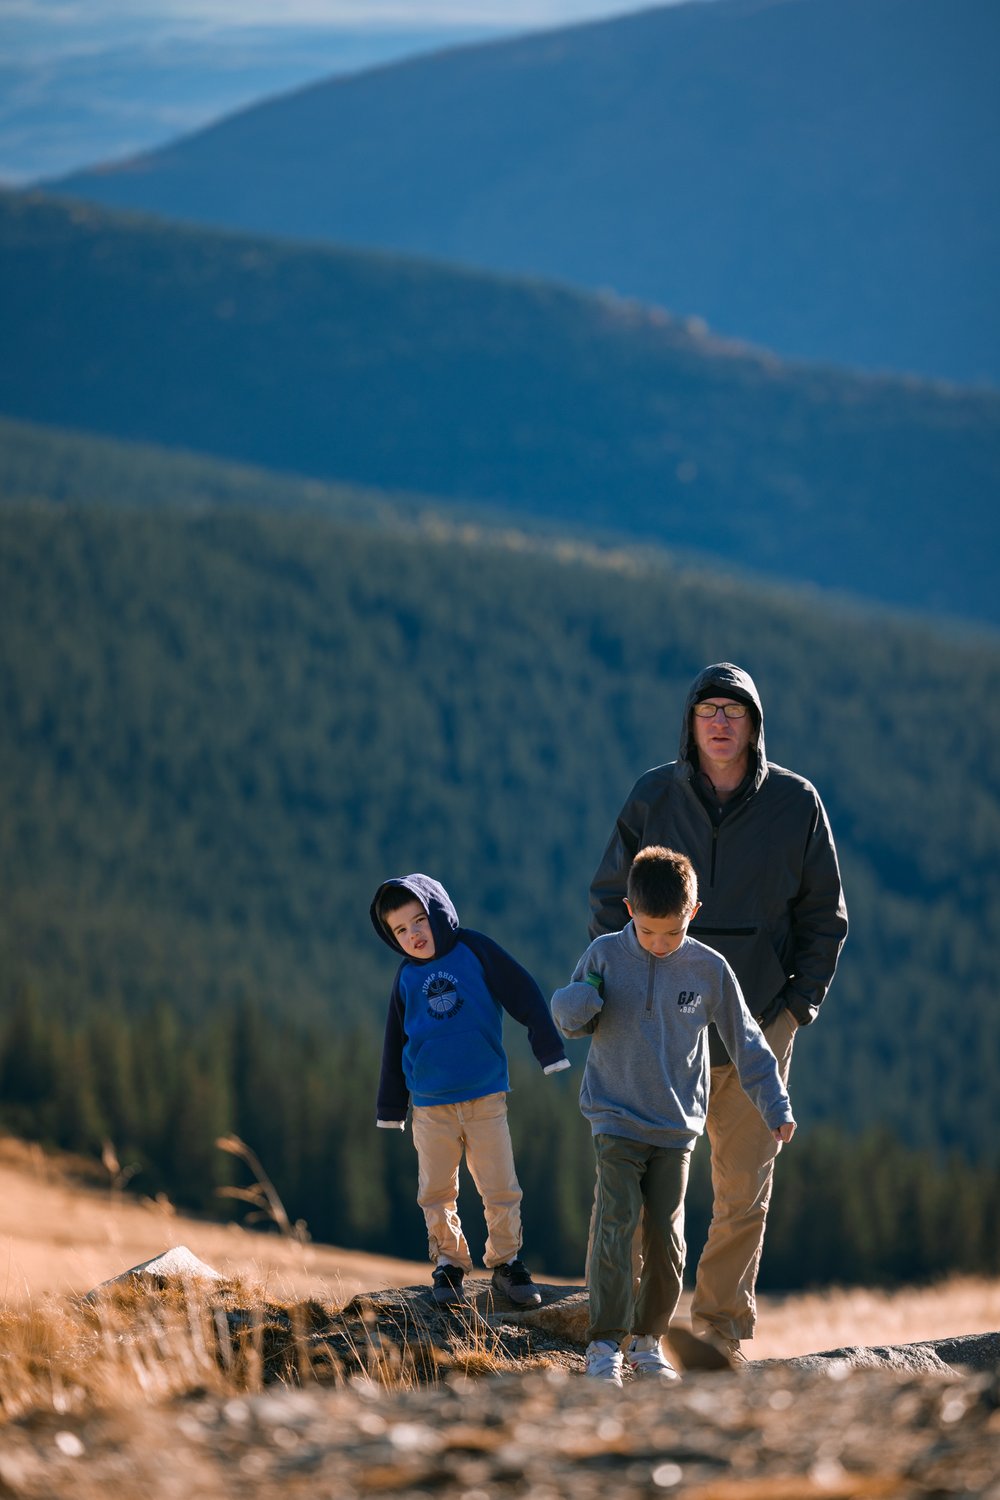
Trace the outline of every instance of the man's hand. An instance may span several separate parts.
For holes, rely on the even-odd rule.
[[[784,1123],[779,1127],[773,1130],[772,1134],[775,1140],[780,1144],[787,1144],[792,1138],[796,1129],[796,1125],[794,1121]]]

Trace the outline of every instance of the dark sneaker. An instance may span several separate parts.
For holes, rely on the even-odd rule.
[[[432,1275],[433,1289],[432,1294],[435,1301],[442,1304],[460,1303],[465,1300],[463,1283],[465,1274],[463,1268],[446,1264],[435,1267]]]
[[[518,1257],[509,1263],[502,1263],[494,1267],[492,1273],[492,1285],[495,1290],[503,1294],[512,1302],[520,1306],[538,1306],[541,1302],[541,1295],[533,1284],[530,1273]]]

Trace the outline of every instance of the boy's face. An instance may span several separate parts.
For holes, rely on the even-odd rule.
[[[625,904],[632,919],[637,939],[643,949],[658,958],[670,955],[680,947],[686,937],[689,924],[700,908],[699,902],[684,913],[658,917],[653,917],[635,910],[626,899]]]
[[[435,956],[435,945],[427,911],[421,903],[415,899],[393,912],[386,919],[386,925],[405,953],[417,959],[426,960]]]

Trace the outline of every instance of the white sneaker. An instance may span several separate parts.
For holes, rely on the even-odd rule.
[[[629,1346],[627,1357],[629,1366],[637,1376],[657,1378],[667,1381],[679,1381],[679,1374],[663,1354],[659,1338],[655,1335],[635,1336]]]
[[[619,1346],[611,1340],[592,1341],[588,1346],[586,1352],[586,1375],[612,1384],[621,1389],[623,1383],[622,1379],[623,1357]]]

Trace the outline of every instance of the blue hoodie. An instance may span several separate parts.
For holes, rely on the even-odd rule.
[[[456,910],[443,885],[425,874],[416,873],[381,884],[369,910],[376,934],[399,954],[403,949],[378,916],[378,905],[386,888],[401,887],[427,910],[435,947],[434,957],[422,961],[406,955],[396,974],[389,1002],[377,1103],[377,1122],[384,1126],[403,1126],[411,1096],[416,1107],[458,1103],[509,1089],[509,1075],[502,1037],[503,1009],[527,1028],[531,1049],[546,1072],[570,1066],[541,989],[529,973],[487,935],[460,927]]]

